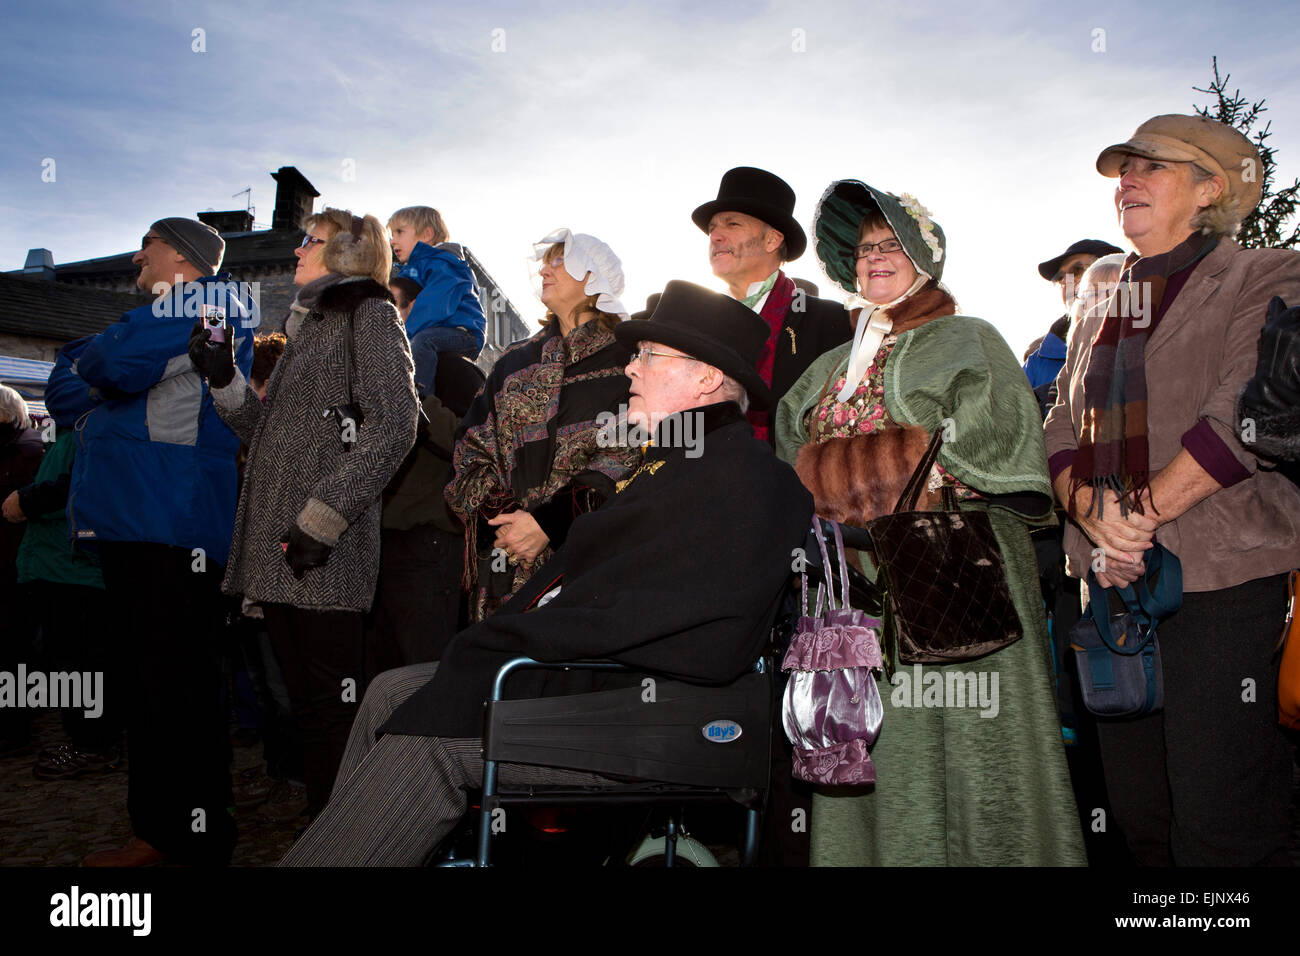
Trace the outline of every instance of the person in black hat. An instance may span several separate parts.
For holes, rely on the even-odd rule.
[[[806,293],[781,271],[781,264],[801,257],[807,245],[806,235],[794,217],[795,193],[785,181],[768,171],[751,167],[737,167],[723,175],[716,199],[697,207],[692,214],[692,221],[709,236],[709,261],[714,275],[726,281],[729,295],[762,316],[768,327],[768,335],[756,371],[778,401],[809,365],[823,353],[847,341],[853,333],[848,316],[839,304]],[[768,411],[753,410],[748,415],[758,437],[774,443],[774,429]]]
[[[1066,312],[1054,322],[1046,335],[1032,342],[1025,354],[1024,369],[1035,392],[1054,381],[1064,365],[1072,307],[1079,293],[1080,281],[1087,269],[1100,257],[1123,252],[1120,248],[1102,240],[1086,239],[1073,243],[1061,254],[1039,264],[1038,271],[1043,278],[1059,285]]]
[[[749,670],[766,642],[772,618],[789,577],[791,552],[803,543],[813,504],[792,470],[752,435],[738,399],[766,408],[772,395],[755,370],[767,337],[764,324],[752,311],[723,296],[685,282],[669,282],[651,319],[620,323],[615,336],[637,351],[626,371],[633,381],[629,417],[655,432],[640,465],[603,506],[576,518],[555,556],[494,615],[456,636],[439,662],[386,671],[374,680],[362,703],[331,800],[281,865],[420,865],[464,813],[467,788],[481,781],[482,708],[499,665],[522,654],[546,661],[609,658],[650,673],[697,682],[727,683]],[[582,672],[525,672],[511,681],[511,696],[552,696],[590,691],[619,677]],[[593,774],[551,768],[503,765],[501,782],[576,785],[602,782]],[[671,440],[689,416],[704,441],[699,454]],[[639,685],[641,674],[621,677]]]

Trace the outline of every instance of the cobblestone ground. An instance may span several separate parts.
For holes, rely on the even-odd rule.
[[[0,866],[78,866],[87,853],[123,846],[131,834],[126,811],[127,777],[125,771],[61,781],[41,781],[31,773],[37,751],[64,742],[57,712],[39,715],[34,726],[36,741],[31,753],[0,759]],[[286,854],[303,822],[299,819],[283,821],[270,818],[260,807],[237,812],[239,839],[231,865],[239,866],[270,866]],[[234,747],[232,769],[237,780],[247,785],[270,784],[265,777],[261,743]],[[1295,768],[1291,850],[1293,860],[1300,867],[1300,767]],[[729,847],[712,848],[724,865],[735,865],[735,851]]]
[[[127,780],[126,770],[72,780],[42,781],[31,773],[38,752],[44,747],[53,747],[65,741],[57,712],[47,712],[38,717],[34,726],[36,740],[31,753],[0,759],[0,866],[78,866],[88,853],[123,846],[132,834],[126,810]],[[272,820],[256,809],[236,811],[239,837],[231,864],[237,866],[270,866],[286,854],[303,822]],[[266,783],[261,743],[234,747],[232,769],[238,779]]]

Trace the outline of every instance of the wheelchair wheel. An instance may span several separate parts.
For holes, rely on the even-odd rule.
[[[702,844],[686,834],[680,834],[677,839],[675,866],[710,867],[719,867],[718,862],[711,852]],[[627,865],[631,867],[650,868],[661,868],[665,866],[665,849],[666,837],[647,835],[643,840],[628,856]]]

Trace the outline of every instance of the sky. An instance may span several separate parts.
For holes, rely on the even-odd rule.
[[[1283,183],[1300,175],[1300,96],[1294,67],[1300,24],[1293,4],[1146,3],[864,2],[478,2],[74,3],[7,3],[0,53],[0,101],[6,134],[0,147],[0,271],[22,267],[28,248],[49,247],[58,263],[125,252],[160,217],[241,207],[250,185],[258,223],[269,224],[275,199],[271,170],[296,165],[322,194],[318,202],[380,217],[406,204],[435,205],[533,326],[544,310],[532,295],[526,262],[533,242],[562,225],[604,239],[623,261],[629,312],[673,278],[724,288],[708,269],[705,236],[689,221],[692,208],[715,197],[722,172],[738,164],[764,167],[786,179],[797,193],[796,218],[808,231],[816,201],[831,182],[848,177],[919,198],[948,235],[943,280],[964,312],[992,321],[1018,354],[1061,313],[1059,294],[1035,269],[1079,237],[1103,238],[1125,247],[1113,207],[1114,182],[1095,172],[1095,156],[1150,117],[1205,103],[1213,55],[1246,97],[1267,99]],[[811,250],[785,268],[839,299]]]

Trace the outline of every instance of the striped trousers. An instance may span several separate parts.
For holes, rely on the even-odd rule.
[[[394,669],[378,674],[370,684],[353,725],[329,802],[279,865],[284,866],[420,866],[463,817],[467,807],[467,789],[481,787],[483,767],[481,738],[451,739],[387,734],[376,739],[375,732],[407,698],[431,679],[438,665],[434,662]],[[611,782],[595,774],[527,765],[501,764],[498,777],[503,786],[542,785],[591,786]]]

